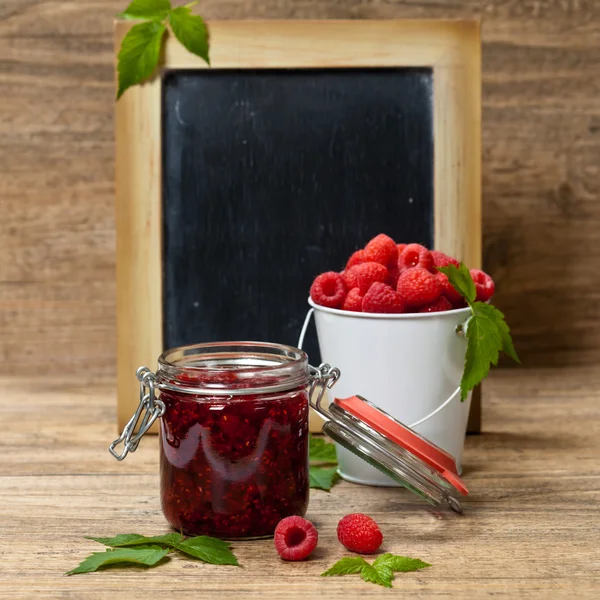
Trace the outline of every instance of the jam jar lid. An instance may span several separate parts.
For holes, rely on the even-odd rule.
[[[158,369],[156,375],[157,388],[195,395],[226,396],[236,396],[249,394],[271,394],[309,385],[308,357],[304,351],[287,345],[264,342],[246,341],[237,342],[212,342],[179,347],[167,350],[158,358]]]
[[[468,495],[467,488],[459,476],[454,457],[417,433],[366,399],[358,395],[343,399],[336,398],[326,406],[323,402],[325,387],[331,388],[340,376],[339,370],[321,364],[318,370],[311,367],[311,406],[325,421],[323,431],[336,442],[388,476],[401,485],[436,506],[446,502],[455,512],[462,513],[462,508],[456,495]],[[320,387],[318,393],[313,393],[315,387]]]

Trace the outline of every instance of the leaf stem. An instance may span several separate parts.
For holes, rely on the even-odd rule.
[[[199,0],[195,0],[195,1],[189,3],[184,6],[185,8],[189,8],[190,9],[194,7],[198,4],[199,4]]]

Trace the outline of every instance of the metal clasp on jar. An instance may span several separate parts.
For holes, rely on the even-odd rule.
[[[109,451],[118,461],[122,461],[126,457],[129,452],[135,452],[141,439],[148,431],[157,419],[163,416],[165,409],[165,404],[160,400],[155,397],[155,376],[153,372],[146,367],[141,367],[136,371],[136,376],[140,383],[140,402],[134,414],[126,425],[119,438],[112,443],[109,447]],[[116,448],[123,442],[123,449],[120,455]]]
[[[339,369],[323,362],[318,369],[309,365],[310,377],[309,402],[313,409],[322,414],[322,410],[320,404],[325,394],[325,390],[333,387],[340,377],[341,373]],[[313,393],[318,386],[319,392],[316,399],[313,398]]]

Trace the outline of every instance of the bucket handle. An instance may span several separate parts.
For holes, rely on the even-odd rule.
[[[408,426],[411,429],[424,423],[440,412],[442,410],[449,404],[460,394],[461,390],[460,385],[448,399],[447,399],[434,410],[424,417],[412,424]],[[307,313],[299,336],[297,348],[302,349],[304,342],[307,330],[315,310],[314,308],[310,308]]]

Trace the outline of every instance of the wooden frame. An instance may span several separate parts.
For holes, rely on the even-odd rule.
[[[394,20],[345,21],[217,21],[209,23],[211,35],[211,60],[213,69],[365,67],[432,67],[434,83],[434,236],[436,248],[458,257],[470,265],[479,266],[481,254],[481,55],[479,21]],[[117,261],[117,321],[118,419],[120,428],[126,423],[138,404],[138,386],[134,374],[140,364],[155,368],[157,357],[162,353],[161,224],[161,95],[162,79],[158,77],[143,85],[130,88],[116,106]],[[166,40],[163,62],[164,69],[206,69],[205,62],[190,53],[169,34]],[[115,25],[116,51],[132,25],[131,21],[118,21]]]

